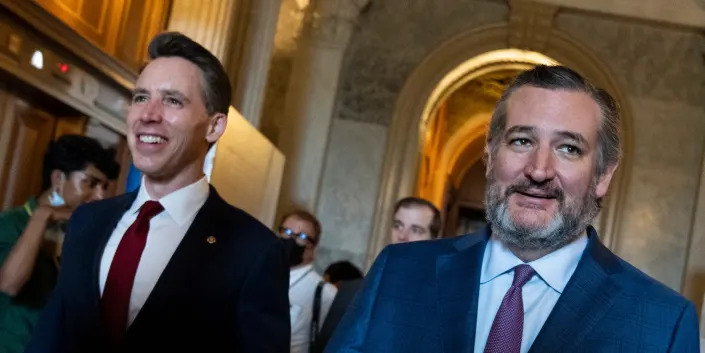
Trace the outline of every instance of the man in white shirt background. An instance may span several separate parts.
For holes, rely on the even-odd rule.
[[[289,254],[289,262],[290,266],[289,283],[290,316],[291,324],[291,353],[308,353],[310,345],[316,339],[312,335],[317,335],[321,328],[337,292],[335,286],[325,282],[321,276],[314,270],[313,265],[316,249],[321,237],[321,225],[315,216],[305,210],[296,210],[287,214],[283,217],[278,230],[279,237],[285,240]]]
[[[62,269],[57,286],[40,320],[27,352],[159,352],[163,351],[224,352],[282,352],[289,346],[288,301],[286,287],[288,268],[283,245],[271,231],[248,214],[227,204],[208,183],[203,173],[204,159],[209,148],[225,131],[230,100],[230,84],[221,63],[203,47],[179,33],[163,33],[153,38],[148,49],[150,61],[137,80],[127,116],[127,138],[134,164],[144,175],[139,191],[79,207],[69,222],[62,258]]]

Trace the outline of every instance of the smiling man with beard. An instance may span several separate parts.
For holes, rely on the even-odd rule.
[[[326,352],[483,352],[487,353],[606,352],[699,352],[697,317],[692,303],[616,256],[601,244],[597,233],[590,223],[599,212],[601,200],[606,194],[620,157],[619,110],[613,98],[570,69],[559,66],[538,66],[519,75],[503,94],[492,117],[488,134],[486,153],[487,177],[486,200],[488,227],[480,232],[453,239],[392,245],[383,250],[368,274],[363,288],[341,322]]]

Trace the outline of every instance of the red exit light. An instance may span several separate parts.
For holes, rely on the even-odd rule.
[[[58,66],[59,70],[63,73],[67,73],[69,69],[69,66],[67,64],[59,63]]]

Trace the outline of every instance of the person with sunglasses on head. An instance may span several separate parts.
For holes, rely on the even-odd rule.
[[[290,316],[291,324],[291,353],[302,353],[309,352],[310,347],[318,334],[337,292],[336,288],[332,285],[323,281],[323,279],[313,268],[316,247],[320,240],[321,232],[321,225],[314,215],[304,210],[296,210],[285,215],[278,229],[278,236],[285,242],[289,257],[290,268],[289,283]]]

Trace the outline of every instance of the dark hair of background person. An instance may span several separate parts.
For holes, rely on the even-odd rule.
[[[113,180],[117,178],[120,168],[118,164],[115,160],[115,151],[112,149],[106,149],[101,146],[99,142],[92,138],[80,135],[64,135],[50,144],[44,156],[43,163],[42,186],[42,190],[48,190],[51,186],[51,174],[53,170],[61,170],[67,177],[71,172],[84,170],[91,164],[106,175],[109,180]]]
[[[431,223],[429,227],[430,234],[432,238],[437,238],[440,232],[442,224],[440,211],[429,201],[421,198],[415,197],[407,197],[402,199],[397,202],[394,208],[394,215],[401,208],[423,207],[427,207],[433,211],[433,217]]]
[[[490,148],[490,153],[494,155],[497,150],[501,136],[506,128],[507,110],[507,101],[514,92],[523,86],[529,86],[553,90],[565,90],[582,92],[590,96],[600,107],[602,119],[598,132],[596,170],[598,175],[602,175],[609,166],[615,165],[619,161],[621,148],[620,143],[620,112],[618,104],[608,92],[596,86],[576,72],[564,66],[554,66],[538,65],[532,69],[520,73],[504,92],[497,104],[491,119],[487,140],[487,144]]]
[[[348,261],[341,261],[330,264],[327,268],[324,273],[324,275],[328,275],[328,277],[331,283],[336,283],[340,281],[345,281],[363,278],[362,272],[354,265]]]
[[[319,242],[322,230],[321,225],[317,218],[314,215],[307,211],[298,209],[288,213],[284,215],[281,219],[280,226],[289,218],[293,216],[300,219],[311,223],[314,229],[315,234],[314,234],[316,242]]]
[[[161,57],[179,57],[189,61],[198,67],[202,74],[203,100],[209,115],[213,115],[217,113],[222,113],[227,115],[231,99],[231,85],[227,74],[221,62],[210,52],[205,48],[185,35],[177,32],[166,32],[158,35],[153,38],[148,47],[148,55],[150,60],[154,60]]]

